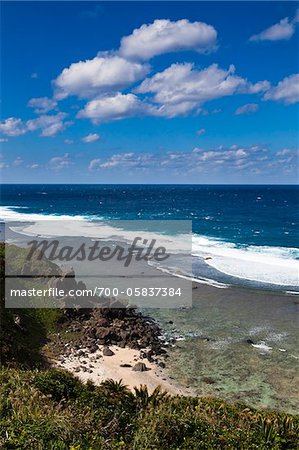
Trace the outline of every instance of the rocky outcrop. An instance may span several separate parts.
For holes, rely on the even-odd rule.
[[[64,354],[70,353],[71,347],[79,353],[83,347],[89,353],[96,353],[98,349],[103,347],[103,356],[112,356],[113,352],[108,346],[115,345],[122,348],[127,347],[139,350],[141,359],[146,359],[151,363],[155,362],[162,365],[161,359],[167,356],[161,330],[155,321],[149,318],[143,316],[133,308],[125,307],[127,308],[98,308],[90,310],[81,310],[65,309],[66,322],[64,326],[67,332],[72,334],[72,342],[62,349]],[[115,302],[112,298],[111,303]]]

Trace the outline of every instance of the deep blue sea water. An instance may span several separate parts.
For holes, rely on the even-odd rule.
[[[298,219],[299,203],[299,186],[291,186],[165,185],[48,185],[3,185],[1,202],[2,210],[0,217],[17,217],[15,213],[30,215],[34,214],[51,215],[81,216],[86,219],[115,219],[144,220],[187,219],[192,220],[193,234],[193,255],[198,258],[198,264],[194,265],[196,273],[203,269],[201,256],[211,255],[213,259],[204,276],[217,278],[215,270],[225,275],[222,281],[232,281],[229,277],[233,276],[243,280],[264,281],[291,287],[296,285],[295,264],[298,259],[299,235]],[[259,261],[268,266],[263,276]],[[281,271],[277,265],[280,259],[282,263]],[[273,267],[273,277],[268,275],[272,273],[271,263]],[[233,269],[238,265],[238,270]]]

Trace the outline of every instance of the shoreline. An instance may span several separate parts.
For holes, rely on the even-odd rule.
[[[96,383],[108,378],[121,379],[131,387],[145,383],[154,389],[158,385],[169,392],[191,394],[187,387],[191,386],[198,396],[213,396],[226,400],[246,402],[252,406],[286,411],[292,413],[298,403],[295,366],[299,356],[295,346],[297,333],[296,312],[298,308],[298,296],[293,294],[235,286],[230,286],[224,289],[199,283],[193,283],[192,295],[193,301],[192,308],[157,309],[152,311],[148,308],[133,317],[112,315],[105,317],[105,313],[99,312],[102,317],[94,317],[92,323],[88,323],[88,331],[80,315],[75,315],[66,323],[64,340],[54,339],[52,343],[53,354],[49,359],[54,360],[58,357],[67,358],[66,366],[84,379],[91,378],[92,373],[81,371],[75,372],[80,361],[69,361],[70,343],[74,336],[77,341],[75,346],[77,350],[90,345],[121,345],[114,353],[121,356],[102,357],[97,364]],[[152,360],[145,362],[151,370],[142,373],[134,372],[130,367],[120,367],[120,364],[133,364],[140,351],[150,348],[153,342],[158,351],[153,357],[158,362],[151,367]],[[140,275],[149,277],[158,272],[156,268],[140,263],[135,269]],[[164,361],[164,355],[159,352],[160,347],[169,348],[169,358],[166,362],[166,371],[158,364]],[[147,322],[150,316],[156,323],[153,328]],[[86,365],[93,364],[91,351]],[[75,329],[70,329],[79,326],[79,333],[71,336]],[[177,340],[183,340],[180,344],[172,346]],[[109,305],[102,310],[109,312]],[[159,334],[164,337],[164,341],[158,338]],[[167,340],[171,346],[165,345]],[[160,327],[160,333],[156,333]]]
[[[104,356],[103,353],[104,346],[99,346],[98,350],[94,353],[88,352],[88,348],[83,348],[77,353],[73,351],[69,356],[61,356],[57,361],[53,361],[54,367],[66,369],[78,377],[81,381],[86,382],[90,380],[97,385],[108,379],[121,382],[131,390],[142,385],[146,385],[150,393],[153,392],[156,387],[160,386],[162,390],[174,395],[195,395],[192,389],[181,386],[171,377],[165,373],[164,369],[157,364],[141,358],[139,351],[131,348],[121,348],[112,344],[109,348],[114,354],[110,356]],[[146,371],[134,371],[133,368],[137,363],[146,363]]]

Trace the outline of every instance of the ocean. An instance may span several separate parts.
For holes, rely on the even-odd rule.
[[[212,395],[232,401],[241,401],[253,406],[271,408],[292,412],[298,411],[298,387],[298,277],[299,235],[298,218],[299,188],[294,186],[120,185],[3,185],[2,191],[0,219],[12,221],[24,220],[33,222],[40,218],[76,218],[91,222],[97,219],[105,222],[105,236],[119,234],[118,220],[136,220],[136,227],[143,220],[162,220],[187,219],[192,220],[192,273],[184,274],[202,284],[192,291],[193,307],[185,309],[150,309],[144,313],[153,316],[161,325],[167,339],[177,341],[174,347],[170,346],[166,369],[169,375],[183,385],[192,387],[199,395]],[[167,236],[170,230],[165,224],[164,230],[155,230]],[[128,232],[123,229],[123,237]]]
[[[193,273],[184,274],[201,282],[286,291],[298,292],[299,229],[298,222],[299,190],[298,186],[202,185],[31,185],[10,185],[2,185],[0,219],[33,219],[43,216],[52,217],[58,216],[66,218],[73,216],[89,221],[99,219],[111,224],[111,235],[116,220],[192,220],[192,237]]]

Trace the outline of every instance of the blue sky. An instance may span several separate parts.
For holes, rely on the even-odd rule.
[[[296,183],[297,177],[299,77],[298,72],[298,53],[299,20],[296,2],[70,2],[2,2],[2,75],[0,136],[2,155],[0,162],[3,182],[75,183]]]

